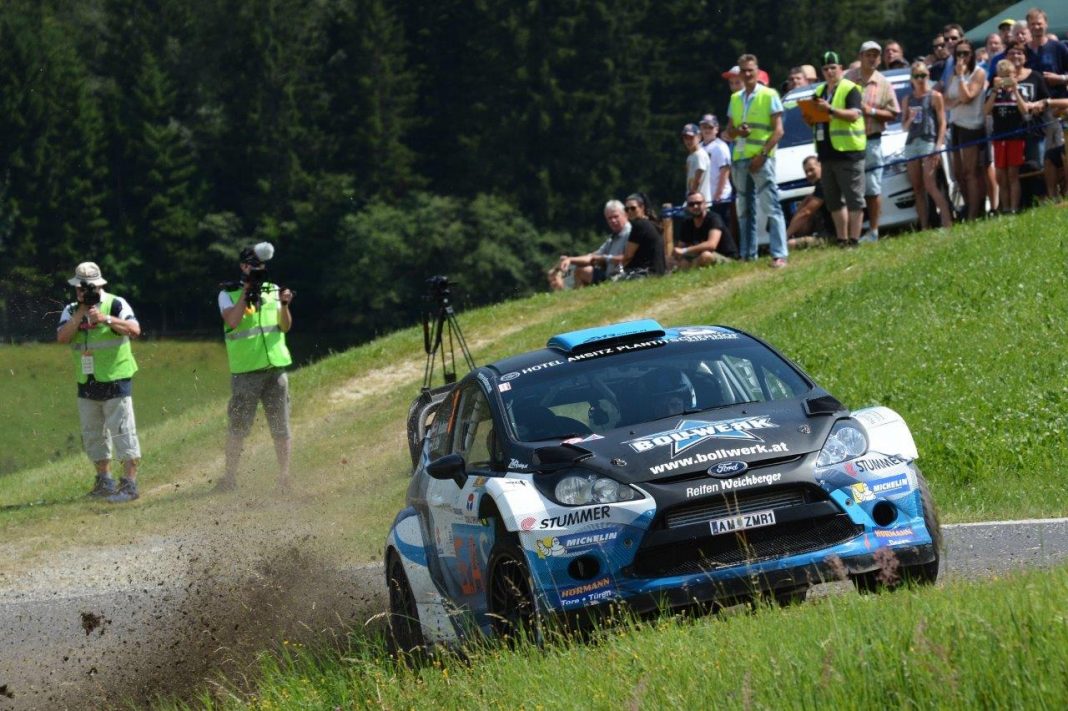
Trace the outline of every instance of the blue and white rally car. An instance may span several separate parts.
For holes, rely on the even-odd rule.
[[[651,319],[561,334],[550,339],[547,347],[477,368],[445,392],[422,439],[405,507],[396,517],[384,548],[392,637],[398,648],[459,642],[481,633],[499,636],[536,628],[543,618],[620,602],[639,612],[704,604],[727,604],[765,595],[784,602],[802,599],[811,585],[849,575],[860,589],[872,589],[887,573],[930,584],[938,575],[940,534],[935,505],[916,463],[918,452],[903,418],[883,406],[850,411],[767,343],[738,330],[717,326],[665,328]]]

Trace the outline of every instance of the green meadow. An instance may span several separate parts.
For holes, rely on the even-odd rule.
[[[909,233],[849,252],[830,249],[794,253],[786,270],[770,270],[766,263],[738,264],[642,282],[611,284],[577,293],[545,294],[458,315],[478,364],[541,345],[555,332],[650,316],[668,325],[710,323],[737,326],[768,340],[852,408],[879,403],[898,410],[910,425],[944,522],[1061,516],[1068,514],[1068,487],[1059,484],[1068,452],[1065,415],[1068,408],[1068,292],[1066,285],[1068,210],[1046,207],[1015,217],[962,225],[949,234]],[[845,598],[733,619],[642,626],[609,636],[605,644],[556,646],[534,653],[497,651],[471,665],[397,672],[370,647],[357,647],[347,655],[264,662],[266,678],[252,706],[523,707],[601,708],[708,705],[713,697],[732,707],[820,707],[836,703],[858,706],[1043,707],[1037,699],[1065,699],[1064,571],[987,584],[972,583],[893,595]],[[66,353],[56,346],[4,347],[3,415],[10,442],[19,442],[18,466],[0,478],[0,534],[8,553],[0,568],[33,563],[71,545],[106,546],[120,529],[125,540],[136,541],[202,525],[237,511],[250,522],[279,516],[279,507],[256,504],[272,494],[274,455],[262,421],[257,424],[234,496],[211,495],[212,480],[221,472],[227,391],[225,357],[220,344],[137,343],[141,365],[134,391],[144,454],[141,501],[118,507],[83,499],[91,471],[75,440],[77,423]],[[295,496],[283,503],[287,523],[313,533],[327,560],[348,565],[380,560],[385,532],[402,503],[410,469],[403,420],[423,374],[422,329],[408,328],[292,372]],[[291,705],[282,694],[303,694]]]

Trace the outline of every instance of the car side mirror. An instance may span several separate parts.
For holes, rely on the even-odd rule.
[[[456,482],[457,486],[461,488],[465,485],[467,478],[465,461],[462,455],[456,454],[447,454],[431,462],[427,466],[427,472],[432,478],[440,480],[452,480]]]

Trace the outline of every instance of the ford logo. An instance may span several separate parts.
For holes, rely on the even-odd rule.
[[[707,474],[716,478],[726,478],[739,475],[747,471],[749,465],[745,462],[739,461],[726,461],[714,465],[707,470]]]

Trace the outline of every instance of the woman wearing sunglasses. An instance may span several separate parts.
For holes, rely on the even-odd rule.
[[[982,68],[977,66],[973,47],[968,40],[962,39],[955,47],[953,73],[945,83],[945,106],[950,109],[951,137],[951,146],[955,149],[951,155],[954,171],[959,185],[963,185],[968,219],[977,219],[982,213],[985,201],[984,178],[985,169],[982,163],[981,154],[986,148],[985,121],[982,98],[986,82],[986,74]]]
[[[929,228],[928,195],[933,200],[940,216],[942,228],[952,227],[952,216],[949,202],[937,183],[936,171],[940,163],[940,152],[944,147],[946,131],[946,120],[943,95],[931,88],[929,72],[924,61],[916,61],[911,66],[911,93],[908,98],[903,112],[903,128],[908,131],[905,150],[908,174],[914,192],[916,209],[921,229]]]

